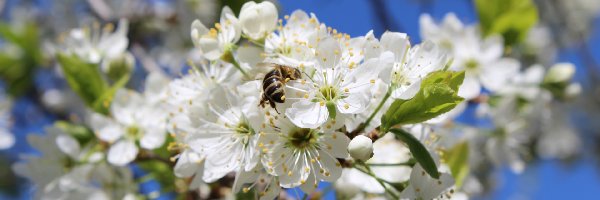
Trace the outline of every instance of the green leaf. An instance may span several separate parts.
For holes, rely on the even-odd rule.
[[[102,95],[95,100],[92,106],[93,110],[94,110],[99,113],[106,114],[110,113],[109,112],[109,108],[115,93],[120,89],[124,87],[128,82],[130,78],[130,74],[126,74],[128,75],[123,76],[108,89],[103,92]]]
[[[457,144],[449,150],[445,152],[444,157],[443,157],[449,167],[452,174],[456,182],[456,185],[458,188],[461,187],[465,177],[468,175],[470,169],[469,164],[469,145],[467,141],[464,141]]]
[[[94,108],[95,102],[103,96],[108,88],[107,84],[102,77],[97,64],[85,62],[76,56],[59,53],[57,56],[58,60],[61,65],[67,81],[72,90],[85,102],[88,107]]]
[[[419,123],[433,118],[451,110],[458,104],[464,100],[463,98],[458,96],[458,89],[464,78],[464,71],[460,72],[442,71],[438,71],[429,74],[422,82],[420,90],[412,99],[406,100],[398,99],[394,101],[390,107],[382,117],[381,131],[385,133],[393,126]]]
[[[55,126],[59,128],[74,138],[83,146],[95,138],[93,131],[86,127],[81,125],[73,124],[67,121],[57,121],[56,123],[55,121]]]
[[[525,39],[531,27],[532,27],[538,22],[538,14],[537,9],[532,0],[475,0],[475,4],[480,21],[480,25],[484,35],[488,36],[494,34],[501,34],[504,38],[505,45],[509,46],[510,45],[519,43]]]
[[[33,78],[34,70],[42,63],[42,54],[39,45],[39,40],[37,26],[32,23],[26,23],[18,27],[12,26],[8,24],[0,22],[0,36],[5,44],[15,47],[10,50],[0,52],[0,76],[8,85],[7,92],[14,96],[20,96],[31,90],[33,86]],[[20,52],[15,54],[13,50]]]
[[[435,162],[426,148],[420,141],[411,134],[401,129],[394,128],[389,130],[391,132],[400,140],[406,144],[414,158],[432,178],[438,179],[440,175],[437,169]]]

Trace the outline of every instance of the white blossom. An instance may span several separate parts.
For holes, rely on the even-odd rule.
[[[263,39],[268,35],[275,29],[277,25],[278,17],[277,9],[274,4],[268,1],[257,3],[250,1],[243,4],[239,16],[239,20],[242,31],[245,34],[250,38],[254,40],[259,40]]]
[[[220,22],[215,24],[214,28],[208,29],[203,23],[198,20],[194,21],[191,26],[191,35],[192,41],[196,47],[202,50],[204,57],[212,61],[220,58],[224,55],[230,53],[235,43],[237,43],[241,36],[241,29],[238,20],[229,7],[225,6],[221,12]]]
[[[336,158],[344,158],[348,157],[347,147],[350,139],[342,133],[336,132],[324,133],[317,130],[297,127],[287,120],[283,119],[275,124],[277,128],[275,132],[260,133],[260,140],[258,146],[263,153],[265,153],[264,165],[269,173],[279,177],[280,185],[285,188],[290,188],[299,186],[304,192],[309,193],[316,189],[319,181],[327,181],[331,182],[337,180],[340,176],[342,172],[341,165]]]
[[[118,27],[113,33],[114,28],[114,24],[107,24],[101,29],[96,22],[91,28],[84,28],[74,29],[69,32],[64,39],[62,46],[63,46],[65,52],[75,54],[86,61],[93,63],[99,63],[105,59],[110,59],[115,58],[125,52],[129,42],[127,37],[128,29],[128,21],[125,19],[120,19]]]

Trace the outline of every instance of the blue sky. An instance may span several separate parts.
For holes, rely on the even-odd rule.
[[[514,174],[508,169],[498,169],[495,175],[498,188],[489,196],[483,197],[483,199],[584,199],[597,198],[597,191],[600,191],[600,175],[597,164],[586,157],[568,165],[557,161],[547,160],[533,164],[521,175]],[[281,0],[282,13],[289,14],[298,8],[316,14],[320,21],[342,32],[355,36],[363,35],[372,29],[378,37],[384,31],[376,16],[373,8],[369,0]],[[415,0],[388,0],[384,2],[387,9],[400,31],[408,33],[413,43],[420,42],[418,18],[423,11],[427,11],[436,19],[440,20],[447,12],[454,12],[464,23],[472,23],[477,21],[472,5],[470,0],[434,0],[434,5],[429,8],[423,8],[418,5]],[[581,67],[581,62],[573,49],[568,49],[560,52],[557,61],[566,61],[575,63],[578,67],[576,79],[582,82],[586,72]],[[591,50],[595,56],[599,61],[600,49],[600,42],[598,20],[597,20],[593,35],[590,39],[589,46],[595,47]]]

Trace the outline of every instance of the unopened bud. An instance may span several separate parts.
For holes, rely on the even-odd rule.
[[[121,78],[130,74],[133,69],[135,64],[135,60],[133,56],[130,53],[126,52],[114,58],[109,59],[104,61],[102,65],[102,71],[113,81],[117,81]]]
[[[373,143],[371,139],[363,135],[359,135],[355,137],[354,137],[349,144],[348,149],[349,152],[352,158],[353,158],[360,161],[366,161],[372,157],[373,155]]]
[[[545,77],[544,82],[551,83],[568,82],[571,80],[575,72],[575,67],[570,63],[558,63],[550,68],[548,72]]]
[[[253,40],[262,40],[271,32],[276,29],[278,18],[278,13],[277,9],[273,3],[266,1],[260,3],[256,3],[251,0],[243,5],[240,12],[239,19],[243,32]]]

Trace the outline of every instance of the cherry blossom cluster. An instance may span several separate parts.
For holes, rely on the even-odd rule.
[[[422,43],[414,43],[406,33],[387,31],[378,37],[371,30],[360,36],[351,36],[326,25],[313,14],[298,10],[282,17],[273,2],[246,2],[237,16],[228,6],[223,7],[216,23],[206,23],[214,20],[201,19],[189,23],[189,41],[194,49],[181,49],[187,61],[184,72],[175,75],[165,72],[180,70],[181,65],[165,71],[151,68],[159,65],[138,46],[131,45],[128,37],[129,21],[121,18],[116,26],[110,23],[73,29],[61,35],[48,49],[69,89],[45,94],[45,104],[69,114],[69,121],[59,121],[47,128],[45,136],[29,136],[29,142],[41,155],[24,155],[12,170],[37,184],[36,197],[42,199],[126,199],[155,198],[159,193],[139,194],[140,180],[133,178],[133,168],[140,168],[167,188],[171,186],[176,194],[215,199],[215,191],[226,187],[224,198],[274,199],[286,197],[286,191],[300,190],[307,196],[318,198],[321,184],[328,182],[340,198],[357,199],[380,197],[391,199],[464,199],[483,192],[482,165],[508,165],[514,172],[522,172],[526,166],[523,151],[534,142],[537,155],[553,158],[566,158],[575,154],[580,142],[561,115],[560,105],[577,96],[582,88],[572,81],[576,68],[570,63],[547,64],[555,58],[535,58],[533,64],[525,61],[525,56],[508,46],[501,34],[486,35],[479,24],[465,25],[452,13],[438,23],[425,13],[420,19]],[[531,30],[523,43],[527,48],[542,51],[551,42],[541,39],[547,33],[540,27]],[[481,127],[462,123],[456,118],[467,111],[471,106],[478,118],[491,122],[489,126]],[[142,81],[135,82],[135,69],[142,64],[148,72]],[[556,146],[556,137],[565,139]]]

